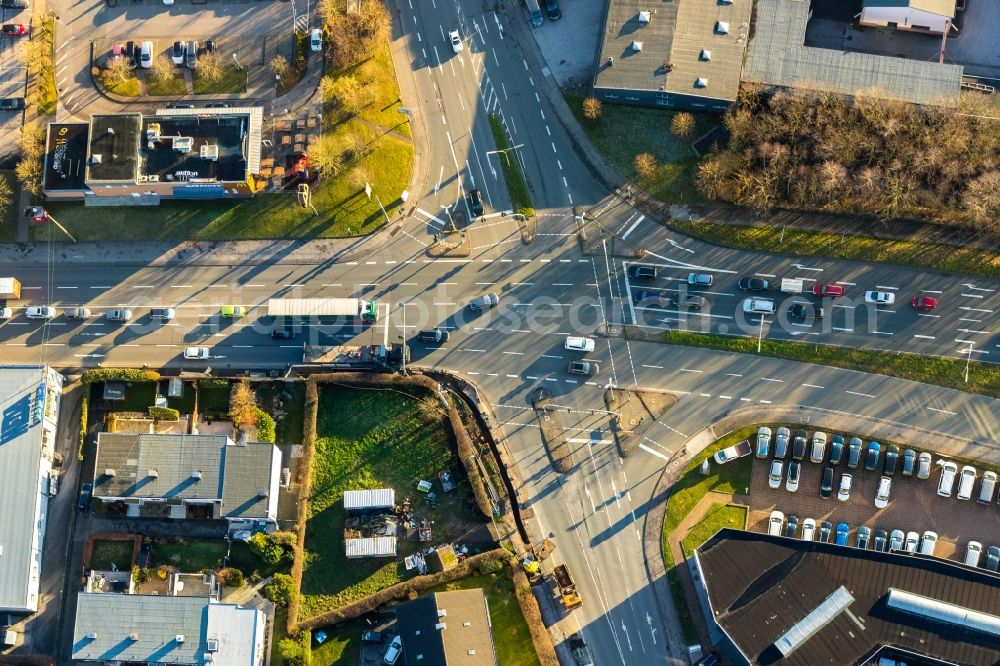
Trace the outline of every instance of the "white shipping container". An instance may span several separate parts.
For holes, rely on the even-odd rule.
[[[346,553],[346,557],[350,558],[373,557],[395,557],[397,550],[396,538],[392,537],[375,537],[373,538],[345,539]]]

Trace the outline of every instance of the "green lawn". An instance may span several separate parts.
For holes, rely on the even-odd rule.
[[[532,208],[530,193],[514,152],[499,153],[497,157],[500,164],[511,200],[512,206],[515,211],[524,208]],[[494,114],[489,119],[497,151],[503,151],[512,147],[498,116]]]
[[[1000,398],[1000,366],[975,363],[969,365],[968,382],[963,381],[967,360],[931,357],[913,354],[778,341],[764,339],[759,355],[875,373],[993,397]],[[663,341],[671,344],[752,354],[756,354],[757,339],[673,331],[664,332]]]
[[[531,666],[539,663],[527,624],[516,597],[513,583],[505,569],[502,573],[486,575],[474,575],[456,581],[432,588],[427,592],[434,592],[459,589],[482,588],[486,596],[493,629],[495,644],[500,666]]]
[[[15,241],[18,221],[17,208],[17,199],[20,187],[14,171],[3,168],[0,172],[0,177],[5,180],[12,194],[12,200],[11,204],[0,209],[0,242],[8,242]]]
[[[332,627],[323,627],[319,629],[327,633],[327,638],[321,646],[316,644],[315,636],[318,631],[312,631],[312,666],[356,666],[360,663],[362,624],[360,620],[341,623]]]
[[[706,199],[696,190],[694,178],[700,159],[691,148],[691,144],[723,120],[719,114],[695,113],[696,127],[691,137],[686,139],[677,138],[670,131],[670,123],[674,113],[671,111],[602,103],[602,116],[596,121],[587,120],[582,113],[583,95],[565,94],[566,101],[591,141],[612,167],[624,176],[636,183],[652,196],[668,203],[693,204],[705,203]],[[648,179],[638,178],[633,169],[634,156],[647,151],[654,155],[659,166],[655,175]]]
[[[203,415],[212,415],[218,418],[224,417],[228,414],[229,408],[229,400],[231,391],[230,387],[199,386],[199,412]]]
[[[135,76],[131,76],[116,85],[111,85],[106,82],[104,84],[105,88],[111,93],[128,97],[138,97],[141,93],[141,89],[139,81]]]
[[[270,641],[271,651],[270,666],[284,666],[284,661],[281,657],[281,652],[278,648],[279,642],[287,636],[288,609],[285,607],[277,607],[275,611],[272,623],[272,632]]]
[[[426,508],[423,495],[416,490],[417,481],[423,479],[436,481],[438,471],[446,468],[452,460],[445,429],[440,422],[431,422],[421,413],[418,399],[398,391],[352,389],[324,385],[321,389],[306,544],[306,568],[303,574],[301,619],[308,618],[362,597],[400,581],[406,576],[401,558],[418,550],[416,541],[399,539],[397,559],[376,558],[347,561],[344,555],[344,525],[343,494],[345,490],[390,487],[395,489],[398,504],[408,495],[412,500],[415,514],[435,520],[434,543],[447,542],[449,521],[468,515],[469,493],[467,484],[462,483],[456,491],[440,497],[438,509],[434,512]]]
[[[733,506],[720,503],[713,503],[705,514],[703,520],[690,530],[683,540],[683,549],[686,556],[691,556],[695,550],[722,528],[744,529],[746,522],[747,509],[743,507]]]
[[[185,79],[183,75],[174,74],[174,77],[163,82],[156,81],[152,76],[147,76],[146,81],[147,94],[150,96],[175,96],[187,94],[187,87]]]
[[[807,255],[846,259],[871,263],[884,263],[979,275],[1000,280],[1000,253],[966,248],[931,244],[905,240],[889,240],[789,228],[785,228],[783,234],[781,227],[722,225],[700,222],[673,222],[673,226],[683,233],[723,246],[770,252],[777,251],[794,255]]]
[[[193,72],[193,89],[195,94],[221,94],[242,93],[246,91],[248,69],[239,70],[235,65],[230,65],[223,68],[223,75],[218,81],[210,82],[201,77],[197,68]]]
[[[132,569],[133,541],[101,540],[94,540],[90,564],[90,568],[94,570],[111,570],[113,563],[120,572]]]
[[[125,399],[121,401],[116,401],[111,403],[115,412],[138,412],[147,413],[148,408],[154,404],[157,387],[157,382],[133,382],[126,385],[125,390]]]
[[[192,573],[221,568],[227,551],[227,544],[223,541],[190,540],[180,544],[165,544],[153,543],[151,551],[156,564],[166,564],[174,566],[181,572]],[[272,574],[276,571],[287,570],[291,562],[283,563],[277,567],[268,567],[250,549],[246,543],[233,540],[230,551],[230,566],[240,569],[248,577],[255,572],[264,577]]]
[[[305,385],[301,382],[287,382],[281,384],[280,392],[286,392],[292,395],[292,400],[284,400],[285,419],[276,422],[276,444],[301,444],[303,437],[303,428],[305,401]],[[259,405],[267,412],[271,414],[273,392],[270,386],[260,386],[256,390]]]
[[[393,73],[393,67],[389,45],[385,43],[366,60],[344,73],[355,76],[358,80],[367,84],[374,92],[375,102],[365,107],[358,113],[357,117],[394,131],[409,138],[411,133],[407,116],[397,110],[403,106],[397,81]]]

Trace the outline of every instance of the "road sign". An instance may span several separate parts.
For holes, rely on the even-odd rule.
[[[397,110],[400,113],[410,116],[412,116],[412,110],[406,107],[398,107]]]

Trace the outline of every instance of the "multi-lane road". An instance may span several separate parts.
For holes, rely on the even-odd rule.
[[[666,463],[702,428],[724,415],[755,406],[795,405],[924,430],[929,440],[945,436],[981,443],[1000,442],[999,404],[987,398],[879,376],[742,355],[693,350],[599,335],[606,322],[784,339],[963,358],[991,362],[1000,355],[1000,283],[964,276],[719,248],[676,235],[604,191],[578,157],[547,97],[548,75],[534,57],[526,27],[471,2],[400,1],[396,18],[406,40],[417,99],[410,101],[428,145],[422,168],[426,175],[400,233],[344,244],[308,261],[295,253],[264,260],[206,251],[189,260],[150,261],[103,255],[101,246],[55,252],[53,261],[0,263],[0,275],[15,274],[25,286],[13,319],[0,323],[0,358],[8,362],[44,362],[63,368],[145,364],[186,369],[282,368],[301,362],[303,342],[364,344],[412,338],[420,328],[445,327],[453,333],[445,345],[413,345],[413,364],[455,371],[479,385],[500,420],[540,533],[556,535],[556,559],[570,563],[587,602],[568,621],[579,625],[600,664],[676,663],[683,649],[676,629],[663,617],[643,560],[642,537],[658,479]],[[846,286],[847,296],[826,305],[827,318],[806,327],[783,316],[743,318],[736,281],[743,276],[794,277]],[[348,296],[376,299],[385,313],[375,326],[355,328],[303,321],[294,340],[272,340],[263,305],[270,296]],[[608,385],[670,391],[679,402],[647,432],[635,456],[622,460],[613,442],[602,395]],[[498,212],[511,208],[487,118],[494,113],[509,133],[539,212],[534,242],[524,245],[516,222]],[[549,463],[527,396],[540,385],[550,390],[558,404],[576,465],[570,473],[557,475]],[[490,214],[469,228],[470,256],[432,259],[425,251],[452,211],[465,210],[464,195],[473,188],[482,191]],[[678,296],[690,271],[710,272],[716,280],[702,292],[710,304],[698,314],[634,303],[634,292],[641,288]],[[581,356],[562,347],[568,334],[595,335],[600,374],[591,379],[567,374],[566,363]],[[657,280],[635,285],[625,276],[632,259],[614,254],[615,236],[647,252],[642,261],[659,267]],[[23,317],[26,305],[88,306],[96,316],[76,323],[60,316],[46,323]],[[585,206],[602,227],[589,223],[596,253],[581,252],[573,206]],[[876,310],[861,303],[868,288],[897,293],[896,306]],[[491,291],[501,295],[498,309],[475,315],[465,306],[471,298]],[[927,316],[909,310],[909,298],[918,292],[939,297],[941,306]],[[106,321],[104,311],[123,306],[133,309],[136,318],[125,324]],[[166,324],[148,319],[149,307],[174,306],[178,317]],[[209,362],[183,360],[185,346],[209,346]],[[247,318],[220,320],[221,305],[245,305]],[[444,35],[458,28],[465,50],[454,54]],[[794,298],[770,292],[783,303]]]

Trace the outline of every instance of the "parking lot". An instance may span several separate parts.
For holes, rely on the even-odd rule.
[[[21,36],[0,38],[0,99],[9,98],[24,98],[26,89],[26,68],[18,55],[23,48],[23,43],[30,38],[28,34]],[[12,168],[17,158],[17,149],[24,111],[0,111],[0,167]],[[28,25],[31,17],[29,9],[22,10],[5,8],[2,11],[2,24],[17,24]]]
[[[1000,508],[995,499],[988,506],[976,502],[982,479],[977,479],[971,501],[965,501],[937,496],[940,468],[932,463],[930,478],[903,477],[898,468],[893,476],[889,505],[880,511],[874,505],[877,483],[882,475],[885,447],[883,443],[878,469],[870,472],[864,469],[864,455],[857,469],[847,469],[844,461],[834,468],[834,489],[832,498],[821,499],[819,491],[823,469],[828,463],[819,464],[810,462],[808,456],[802,461],[801,480],[795,493],[785,490],[785,477],[777,490],[767,486],[771,459],[753,459],[749,524],[751,530],[766,531],[770,512],[776,509],[788,516],[797,515],[800,525],[807,518],[834,523],[845,522],[851,527],[849,543],[854,546],[858,526],[864,525],[876,529],[923,532],[929,530],[937,532],[939,540],[934,555],[961,561],[964,557],[966,544],[971,540],[979,541],[985,549],[992,545],[1000,545]],[[837,500],[837,489],[843,472],[852,474],[853,485],[849,499],[844,501]],[[786,476],[789,458],[785,462]],[[829,444],[826,453],[829,460]]]

